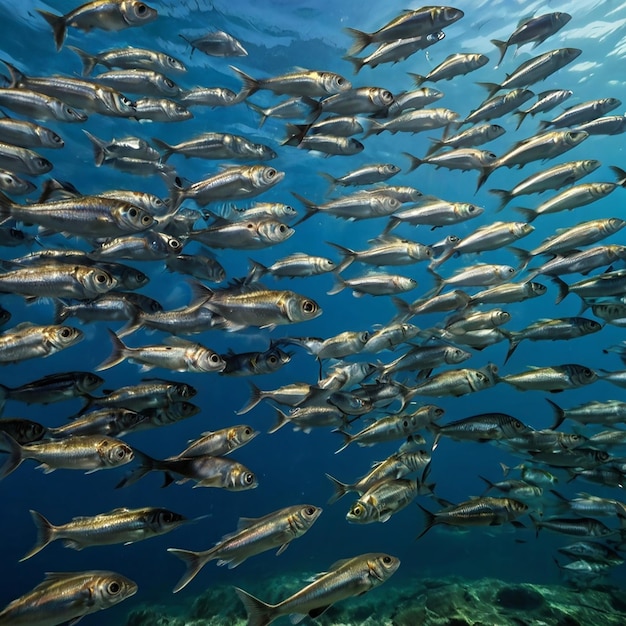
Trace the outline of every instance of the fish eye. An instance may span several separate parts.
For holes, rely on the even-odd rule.
[[[450,235],[452,236],[449,236],[448,241],[452,243],[456,243],[456,242],[460,241],[460,237],[454,235]]]
[[[213,353],[210,357],[210,361],[213,363],[218,363],[222,360],[221,359],[218,354]]]
[[[3,180],[6,185],[13,185],[14,183],[14,179],[12,176],[8,175],[3,175]]]
[[[120,447],[116,449],[114,455],[119,459],[121,459],[125,457],[126,453],[124,449],[125,448]]]
[[[383,90],[381,94],[381,95],[384,100],[392,100],[393,98],[393,96],[391,92],[387,90]]]
[[[581,436],[577,434],[572,434],[571,436],[571,440],[573,441],[577,441],[581,439]]]
[[[180,105],[178,105],[175,107],[175,111],[180,114],[184,114],[187,113],[187,109],[184,107]]]
[[[144,215],[142,218],[142,223],[148,225],[152,223],[152,218],[148,215]]]
[[[171,80],[166,78],[165,81],[164,81],[167,87],[172,88],[174,87],[174,82]]]
[[[62,143],[63,141],[60,136],[55,133],[53,134],[51,134],[51,138],[54,143]]]
[[[510,273],[514,273],[515,271],[515,269],[510,267],[510,268],[507,269],[507,272]]]
[[[605,461],[609,459],[609,454],[605,451],[600,451],[599,455],[598,453],[598,458],[601,460]]]
[[[129,106],[132,105],[132,101],[126,97],[124,96],[121,97],[121,102],[125,105]]]
[[[174,239],[171,239],[168,244],[172,249],[176,249],[180,248],[181,244],[178,240]]]
[[[282,233],[285,233],[287,229],[287,227],[283,224],[282,223],[279,227],[279,231]]]
[[[246,226],[246,228],[250,229],[254,229],[254,223],[248,223]]]
[[[250,472],[246,472],[246,473],[244,476],[244,482],[247,484],[252,484],[254,481],[254,475]]]
[[[360,517],[363,513],[363,508],[361,505],[357,504],[352,508],[351,513],[352,515],[356,517]]]
[[[408,420],[404,420],[403,422],[403,426],[405,429],[409,427],[409,423]]]
[[[339,86],[340,85],[344,84],[345,81],[343,77],[338,77],[336,78],[336,82]]]
[[[516,420],[513,423],[515,428],[520,430],[523,428],[523,424],[520,421]]]
[[[71,336],[72,332],[70,328],[68,327],[63,327],[60,331],[60,336],[64,338],[67,338]]]
[[[137,213],[137,209],[131,207],[128,213],[130,217],[136,217],[138,212]]]
[[[317,310],[317,306],[314,301],[309,300],[305,300],[302,305],[302,308],[304,312],[309,313],[315,312]]]
[[[471,213],[475,211],[476,209],[476,207],[472,205],[470,205],[468,209],[469,212]]]
[[[266,172],[266,174],[268,178],[272,178],[276,176],[277,172],[275,169],[271,168],[269,168]]]
[[[36,162],[39,167],[46,167],[48,162],[46,159],[42,158],[38,158],[37,160],[36,158]]]
[[[387,556],[383,557],[383,563],[387,564],[391,564],[392,560],[391,557]]]
[[[272,355],[268,358],[268,362],[271,364],[275,364],[277,363],[277,359],[276,356]]]
[[[246,435],[250,435],[252,432],[253,431],[249,428],[245,428],[244,430],[244,434]]]
[[[305,508],[305,514],[309,516],[315,515],[314,514],[316,509],[313,507],[310,506]]]
[[[112,581],[107,587],[107,591],[111,594],[115,595],[119,593],[121,590],[121,585],[116,581]]]
[[[107,281],[107,277],[106,275],[102,273],[98,273],[96,276],[96,281],[101,284],[106,283]]]
[[[444,412],[445,411],[441,408],[437,408],[434,412],[436,416],[439,416],[443,414]]]
[[[135,5],[135,11],[137,15],[141,16],[145,14],[147,12],[148,8],[145,4],[141,3],[139,3]]]

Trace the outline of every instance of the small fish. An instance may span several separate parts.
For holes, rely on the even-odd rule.
[[[192,47],[191,55],[196,49],[210,56],[221,57],[236,57],[247,56],[247,52],[241,43],[231,35],[223,31],[216,30],[199,37],[190,39],[182,34],[178,35]]]
[[[537,94],[538,101],[526,110],[520,110],[514,113],[519,119],[516,130],[520,127],[525,118],[529,115],[533,116],[539,113],[551,110],[572,96],[573,92],[570,90],[554,89],[556,90],[550,90]]]
[[[6,399],[22,402],[29,404],[35,403],[45,405],[87,395],[102,385],[105,380],[92,372],[70,371],[50,374],[16,387],[8,387],[0,385]]]
[[[46,625],[66,623],[75,623],[87,615],[113,606],[134,595],[139,587],[135,582],[115,572],[94,570],[82,572],[48,572],[42,582],[29,592],[14,600],[0,612],[0,623],[11,624],[31,624]]]
[[[306,615],[315,619],[335,603],[350,597],[361,595],[380,585],[390,578],[400,565],[400,559],[383,553],[369,553],[338,561],[330,566],[327,571],[316,576],[312,582],[278,604],[272,605],[263,602],[236,586],[235,589],[246,610],[249,624],[268,625],[283,615],[295,615],[299,622]]]
[[[419,87],[425,82],[436,82],[442,80],[450,80],[457,76],[466,74],[481,68],[489,62],[489,58],[483,54],[477,53],[456,53],[449,56],[437,66],[430,71],[426,76],[410,73],[414,80],[416,86]]]
[[[59,16],[43,10],[37,10],[53,29],[54,39],[57,51],[62,48],[66,35],[68,26],[89,32],[96,27],[105,31],[117,31],[131,27],[141,26],[155,20],[158,15],[157,11],[140,1],[134,0],[94,0],[78,7],[66,14]]]
[[[376,522],[384,523],[390,519],[392,515],[405,508],[413,501],[420,491],[420,483],[418,479],[406,479],[400,478],[383,480],[375,484],[363,494],[352,505],[346,516],[346,520],[351,523],[364,524]]]
[[[247,425],[239,425],[237,426],[228,427],[215,431],[208,431],[203,433],[196,439],[190,441],[186,449],[181,452],[178,456],[182,458],[207,455],[216,456],[224,456],[248,443],[260,433]]]
[[[433,445],[433,451],[442,436],[449,437],[455,440],[463,441],[467,440],[481,442],[507,440],[531,432],[530,428],[516,418],[503,413],[485,413],[465,418],[441,425],[431,423],[428,428],[434,431],[436,435]]]
[[[24,561],[32,557],[53,541],[62,539],[65,547],[81,550],[87,547],[122,543],[126,545],[166,533],[189,521],[181,515],[162,508],[146,507],[137,509],[118,508],[108,512],[93,516],[76,517],[70,522],[57,526],[53,525],[41,514],[32,510],[30,512],[37,529],[37,540],[35,545],[20,561]]]
[[[417,281],[409,277],[400,275],[377,272],[370,272],[361,276],[353,278],[345,279],[336,275],[336,285],[326,293],[330,295],[338,293],[345,288],[350,288],[355,297],[362,297],[365,293],[373,296],[390,295],[396,295],[414,289],[417,285]]]
[[[217,566],[227,565],[229,569],[236,567],[252,556],[278,547],[277,556],[286,550],[292,540],[302,536],[309,530],[322,512],[321,508],[311,505],[294,505],[273,512],[259,518],[240,518],[237,530],[224,536],[213,548],[199,552],[171,548],[167,550],[184,561],[187,569],[173,591],[175,593],[183,589],[198,573],[205,564],[217,558]]]
[[[49,434],[48,429],[37,422],[22,418],[2,418],[0,421],[0,431],[4,432],[14,439],[18,444],[22,445],[35,442],[41,440]]]
[[[268,374],[277,371],[291,361],[291,355],[285,352],[276,346],[272,345],[268,350],[257,352],[236,353],[231,350],[225,354],[220,355],[225,364],[224,368],[220,373],[226,376],[244,376]]]
[[[558,366],[538,367],[531,367],[529,371],[516,374],[509,374],[498,379],[512,385],[521,391],[532,390],[541,390],[555,393],[593,383],[598,380],[598,376],[591,368],[578,364],[567,364]]]
[[[44,358],[74,345],[84,339],[84,333],[76,328],[63,325],[34,325],[28,322],[24,322],[13,328],[6,330],[0,337],[0,364],[14,363],[28,359],[40,357]]]

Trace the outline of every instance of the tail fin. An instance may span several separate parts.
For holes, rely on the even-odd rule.
[[[255,283],[262,279],[269,271],[268,267],[259,262],[249,259],[250,263],[250,268],[244,282],[247,285]]]
[[[557,287],[559,292],[555,301],[555,304],[559,304],[570,292],[568,284],[558,277],[552,277],[552,281]]]
[[[67,48],[71,50],[76,53],[79,57],[83,65],[82,76],[85,77],[90,75],[100,61],[98,57],[94,55],[88,53],[84,51],[77,47],[68,45]]]
[[[153,470],[158,469],[159,462],[151,457],[135,448],[133,448],[134,453],[136,458],[140,460],[140,465],[124,477],[115,487],[116,489],[126,487],[131,485]],[[168,474],[166,471],[166,482]]]
[[[546,398],[547,401],[551,406],[553,410],[554,414],[555,421],[550,428],[551,430],[555,430],[561,425],[564,420],[566,416],[565,411],[561,407],[551,400]]]
[[[327,195],[332,193],[335,189],[338,183],[338,179],[331,175],[327,173],[323,172],[319,172],[319,175],[327,181],[329,185],[329,189],[328,190]]]
[[[94,371],[101,371],[112,367],[122,362],[128,356],[130,351],[114,332],[107,328],[113,347],[111,355],[96,367]]]
[[[519,118],[519,120],[515,129],[516,130],[518,130],[526,117],[530,113],[527,111],[520,111],[522,110],[513,113],[513,115]]]
[[[58,299],[54,299],[54,324],[60,324],[64,322],[70,315],[69,308],[64,302]]]
[[[10,219],[12,214],[12,209],[14,205],[13,201],[7,196],[4,193],[0,192],[0,224],[2,224]]]
[[[499,189],[488,189],[489,193],[496,195],[500,198],[500,203],[495,212],[501,212],[514,196],[507,190]]]
[[[372,42],[372,36],[369,34],[358,30],[353,28],[345,28],[344,31],[354,38],[354,42],[352,46],[347,53],[348,56],[353,56],[359,53]]]
[[[537,218],[538,214],[535,210],[522,207],[513,207],[513,210],[519,213],[523,216],[527,223],[531,223]]]
[[[340,253],[343,259],[338,265],[335,270],[335,274],[339,273],[345,269],[355,260],[357,255],[355,251],[351,249],[329,241],[325,242],[337,249]]]
[[[235,591],[244,605],[247,615],[247,626],[268,626],[277,616],[276,605],[271,605],[264,602],[253,596],[240,588],[235,587]]]
[[[609,166],[609,169],[616,175],[618,180],[616,182],[617,185],[624,187],[626,186],[626,171],[616,166]]]
[[[337,501],[342,497],[352,490],[351,485],[343,483],[332,476],[326,472],[326,477],[330,480],[333,485],[334,489],[333,495],[329,498],[328,503],[331,504]]]
[[[496,39],[492,39],[491,42],[493,45],[497,47],[500,53],[500,57],[496,65],[496,67],[500,65],[506,53],[508,46],[507,42],[498,40]]]
[[[173,147],[169,144],[153,136],[152,143],[160,150],[164,152],[161,156],[161,162],[165,162],[175,151]]]
[[[319,211],[319,207],[315,204],[306,198],[297,193],[292,191],[292,195],[304,205],[305,211],[305,215],[293,224],[294,227],[299,224],[303,222],[314,215]]]
[[[519,333],[507,333],[507,337],[509,342],[509,348],[506,356],[504,360],[504,364],[508,363],[507,362],[519,345],[523,338],[519,336]]]
[[[259,81],[250,76],[241,70],[231,65],[230,64],[230,69],[233,70],[242,81],[243,85],[241,92],[237,96],[237,102],[241,101],[253,94],[261,88]]]
[[[56,15],[44,10],[37,9],[37,11],[48,23],[52,28],[57,52],[62,48],[66,35],[66,22],[65,17]]]
[[[274,425],[268,430],[268,434],[272,434],[281,428],[291,420],[290,415],[289,415],[283,411],[276,407],[274,407],[275,409],[277,419]]]
[[[477,82],[478,85],[488,90],[488,98],[490,98],[501,89],[501,85],[495,83],[487,82]]]
[[[35,544],[31,550],[26,555],[20,559],[20,562],[27,560],[36,554],[56,538],[55,535],[56,527],[51,524],[44,516],[34,510],[30,510],[31,515],[35,524],[37,531],[37,539]]]
[[[416,538],[415,540],[419,539],[429,531],[436,523],[436,516],[432,513],[423,507],[418,503],[418,507],[423,511],[425,518],[425,523],[426,521],[425,527],[422,531]]]
[[[186,570],[176,585],[173,589],[173,593],[176,593],[184,588],[199,572],[202,568],[211,558],[207,558],[206,553],[201,553],[192,551],[173,548],[169,548],[166,550],[183,561],[186,567]]]
[[[411,163],[407,172],[408,173],[412,172],[425,162],[424,160],[417,157],[407,152],[402,152],[402,154],[408,158],[411,162]]]
[[[104,141],[96,137],[84,129],[82,130],[92,143],[94,155],[94,161],[96,166],[99,167],[104,163],[107,158],[107,153],[106,148],[108,144]]]
[[[23,459],[22,448],[11,436],[0,430],[0,452],[5,452],[9,454],[9,458],[0,469],[0,481],[14,471],[21,463]]]
[[[347,55],[342,58],[351,63],[354,67],[354,75],[358,74],[361,69],[363,68],[365,64],[363,58],[358,57],[349,55]]]
[[[332,431],[341,434],[344,438],[344,442],[342,446],[335,451],[335,454],[339,453],[350,445],[354,439],[354,437],[350,434],[340,429],[337,429]]]
[[[427,77],[416,73],[409,72],[409,75],[413,78],[414,84],[416,87],[420,87],[427,79]]]
[[[262,392],[254,383],[250,382],[249,383],[251,390],[250,397],[248,401],[240,410],[236,411],[236,415],[241,415],[247,413],[252,409],[263,399]]]

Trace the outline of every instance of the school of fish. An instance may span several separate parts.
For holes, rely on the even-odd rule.
[[[622,209],[626,165],[585,158],[585,144],[626,132],[626,116],[613,113],[623,105],[608,86],[593,99],[581,101],[565,72],[585,50],[551,45],[577,16],[555,11],[526,17],[505,41],[492,40],[493,54],[457,52],[430,69],[424,60],[466,14],[453,6],[426,6],[401,12],[372,33],[345,27],[346,55],[332,68],[293,68],[264,77],[245,72],[246,42],[218,29],[197,37],[177,31],[175,20],[139,0],[93,0],[61,15],[40,8],[31,18],[49,25],[51,55],[70,49],[76,62],[61,76],[9,61],[10,50],[1,51],[5,74],[0,90],[0,294],[0,363],[8,369],[67,350],[78,361],[81,349],[97,352],[100,363],[92,369],[55,372],[14,386],[0,383],[0,406],[16,414],[28,407],[82,400],[82,408],[62,425],[18,417],[0,417],[0,480],[9,490],[13,471],[32,472],[31,459],[43,470],[117,471],[120,489],[156,471],[164,482],[239,491],[258,487],[263,469],[236,462],[237,450],[286,426],[305,433],[326,428],[337,455],[350,446],[370,447],[372,464],[347,477],[327,476],[330,506],[347,495],[346,524],[384,523],[410,505],[417,511],[413,542],[438,525],[458,529],[511,526],[515,533],[552,531],[578,540],[559,549],[557,564],[576,584],[587,587],[621,564],[626,542],[626,502],[585,492],[568,499],[559,489],[569,479],[619,490],[626,480],[625,400],[609,399],[609,389],[626,388],[626,343],[603,343],[605,327],[626,327],[626,245],[605,242],[626,225]],[[43,582],[0,610],[0,626],[69,624],[141,593],[137,583],[116,572],[97,570],[46,573]],[[288,614],[294,623],[386,582],[400,566],[400,558],[369,547],[361,554],[346,554],[290,597],[271,605],[236,587],[251,626],[264,626]],[[312,529],[323,511],[319,504],[296,502],[254,518],[242,517],[237,528],[203,551],[188,550],[180,536],[168,551],[186,568],[172,591],[184,589],[210,561],[233,568],[266,550],[281,552]],[[157,505],[51,521],[40,511],[30,510],[37,539],[21,560],[31,559],[56,539],[73,549],[143,541],[201,521]],[[224,422],[161,459],[124,440],[127,433],[174,426],[207,410],[191,402],[199,387],[218,388],[223,376],[238,377],[245,402],[222,411]],[[442,497],[447,485],[430,479],[443,439],[476,446],[490,444],[520,458],[519,465],[482,479],[485,492],[454,503]],[[558,348],[597,332],[608,370],[555,356],[551,365],[526,366],[514,356],[521,343]],[[66,151],[63,128],[102,116],[114,118],[136,133],[112,138],[84,130],[83,176],[72,176],[54,157]],[[210,57],[241,83],[240,90],[186,84],[184,54]],[[122,46],[90,51],[95,30],[145,43],[156,20],[165,20],[182,58],[154,47]],[[253,113],[259,127],[283,128],[267,146],[215,123],[223,106]],[[474,414],[469,400],[451,417],[434,401],[471,395],[498,385],[508,389],[505,410]],[[171,309],[141,291],[159,275],[142,269],[152,262],[173,276],[188,300]],[[398,149],[389,163],[376,158],[377,135],[429,134],[430,146],[422,155]],[[283,153],[326,179],[327,196],[310,196],[308,186],[270,163]],[[459,112],[445,107],[445,89],[460,91],[476,71],[487,98]],[[460,202],[433,196],[418,176],[427,169],[444,170],[464,197]],[[298,356],[314,361],[319,377],[272,387],[272,376]],[[545,398],[548,429],[525,424],[522,392],[565,393]],[[210,347],[247,331],[262,337],[268,348],[241,352]],[[532,247],[523,244],[547,214],[565,214],[563,226]],[[508,189],[489,188],[491,204],[475,205],[474,196],[500,167],[511,171]],[[229,414],[250,416],[266,400],[277,420],[270,428],[233,422]],[[320,336],[307,336],[307,324],[333,310],[348,324]],[[580,313],[546,318],[541,302],[549,298],[580,302]],[[319,171],[320,155],[346,163],[362,153],[370,160],[339,175]],[[106,372],[126,361],[138,366],[126,386],[106,389]],[[407,65],[405,92],[386,89],[384,67],[398,62]],[[366,329],[351,324],[361,310],[382,301],[387,313]],[[247,274],[225,262],[233,251],[242,259],[272,247],[272,263],[249,260]],[[110,189],[98,181],[108,167],[128,177],[130,189]],[[615,193],[613,214],[585,217],[584,207]],[[566,392],[589,385],[599,389],[595,400],[572,406]],[[45,324],[13,315],[35,301],[49,313]],[[212,111],[206,132],[190,136],[184,122]],[[210,175],[187,179],[190,160],[205,160]],[[498,365],[480,356],[496,343],[507,346]],[[152,124],[175,127],[176,142],[153,136]],[[308,286],[318,275],[329,279],[323,302]],[[483,146],[511,135],[521,137],[496,154]],[[91,340],[94,325],[106,329],[111,349]],[[571,89],[540,90],[541,81],[554,77]],[[280,245],[289,239],[305,249],[281,256]],[[262,92],[271,92],[272,106],[256,104]],[[361,240],[363,219],[376,235]],[[262,199],[269,192],[282,193],[283,202]],[[293,447],[304,445],[301,433],[293,434]],[[583,182],[600,168],[599,182]],[[140,191],[148,178],[156,193]],[[376,450],[394,445],[386,459]],[[263,388],[249,377],[263,375]]]

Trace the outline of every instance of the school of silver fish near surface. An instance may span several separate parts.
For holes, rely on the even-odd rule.
[[[362,537],[363,551],[345,555],[291,596],[271,605],[236,587],[250,626],[267,625],[285,615],[316,618],[337,602],[369,591],[388,580],[433,527],[510,529],[518,541],[531,541],[544,529],[577,540],[560,548],[558,566],[582,587],[604,581],[626,550],[626,504],[618,496],[626,478],[626,402],[618,399],[626,385],[626,342],[603,339],[626,325],[626,246],[618,243],[623,226],[626,164],[585,158],[588,144],[618,145],[626,123],[614,85],[595,84],[594,99],[581,98],[567,71],[585,57],[585,48],[561,46],[563,34],[576,25],[577,14],[535,11],[502,39],[488,43],[492,52],[455,52],[434,65],[427,62],[470,11],[446,6],[425,6],[400,12],[373,32],[358,31],[359,24],[328,24],[346,38],[345,56],[332,67],[297,67],[254,76],[246,68],[246,42],[214,28],[198,36],[178,31],[175,17],[137,0],[96,0],[59,15],[41,6],[28,19],[48,30],[50,55],[66,55],[67,71],[57,75],[26,64],[2,49],[4,77],[0,86],[0,321],[0,364],[19,373],[19,384],[0,383],[0,480],[6,497],[18,472],[67,470],[118,472],[110,488],[130,488],[150,473],[162,474],[164,488],[174,483],[239,492],[262,486],[264,470],[234,460],[245,445],[271,448],[273,434],[285,427],[306,433],[325,430],[324,455],[367,447],[370,461],[338,479],[322,465],[306,470],[328,488],[327,508],[345,503],[345,524],[376,524],[413,511],[415,532],[406,538],[407,554],[389,555]],[[69,624],[142,592],[123,572],[100,569],[45,573],[44,581],[0,610],[0,626]],[[170,586],[180,592],[212,561],[233,568],[270,549],[280,555],[293,540],[311,533],[323,509],[304,500],[240,519],[237,528],[203,550],[191,550],[180,535],[167,550],[184,568]],[[21,561],[29,561],[57,539],[74,550],[138,542],[206,521],[160,506],[121,507],[50,522],[33,495],[31,515],[36,539]],[[490,443],[502,453],[504,475],[481,476],[485,493],[449,501],[442,444],[447,440],[478,448]],[[184,447],[153,455],[143,432],[200,420],[208,411],[219,415]],[[203,55],[241,85],[237,92],[211,82],[197,86],[186,81],[189,54],[195,62]],[[75,368],[29,377],[29,365],[66,350]],[[194,404],[194,395],[217,392],[228,376],[237,379],[227,407]],[[446,91],[459,93],[475,80],[486,96],[459,109],[446,107]],[[249,137],[220,122],[220,112],[240,109],[256,123]],[[488,412],[474,412],[470,395],[498,386],[505,400]],[[607,369],[577,358],[576,343],[590,336]],[[152,26],[164,20],[179,57],[150,35]],[[530,342],[551,360],[538,366],[517,359]],[[385,69],[406,67],[403,91],[387,88]],[[539,429],[525,398],[537,391],[544,402]],[[62,423],[48,423],[44,407],[70,405]],[[310,378],[284,381],[295,361],[306,363]],[[589,386],[594,399],[575,405],[568,393]],[[125,383],[111,387],[106,378],[119,366],[126,367]],[[451,198],[435,196],[428,187],[445,177]],[[427,137],[429,146],[409,149],[401,137]],[[290,435],[291,454],[308,445],[301,432]],[[266,348],[235,351],[238,335]],[[563,485],[574,480],[588,489],[571,498]],[[124,189],[107,185],[107,171],[128,181]],[[272,425],[254,418],[261,406],[275,417]],[[305,181],[312,174],[327,185],[325,194]],[[556,226],[545,237],[533,238],[544,221]],[[489,187],[506,167],[505,188]],[[94,50],[94,38],[104,32],[108,46]],[[110,118],[102,134],[89,122]],[[607,212],[591,212],[611,193]],[[118,33],[126,30],[128,45],[115,47]],[[142,494],[159,500],[164,492],[145,488]],[[188,120],[204,121],[193,135]],[[271,161],[298,164],[283,171]],[[82,128],[68,143],[66,129]],[[67,164],[79,158],[79,176]],[[565,88],[542,89],[543,80]]]

